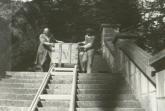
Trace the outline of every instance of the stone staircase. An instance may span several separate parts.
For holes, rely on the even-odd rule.
[[[45,73],[40,73],[32,72],[34,73],[28,72],[8,72],[4,75],[1,75],[0,79],[0,111],[27,111],[31,104],[39,88],[44,77]]]
[[[76,111],[144,111],[144,109],[142,109],[140,104],[132,93],[128,85],[124,79],[122,78],[120,74],[104,73],[94,73],[92,74],[79,74],[77,88],[77,106]]]
[[[111,73],[104,69],[105,64],[99,66],[101,69],[96,68],[98,72],[96,72],[89,74],[83,73],[79,73],[77,79],[73,79],[75,71],[71,72],[63,71],[52,73],[47,80],[46,85],[42,91],[42,94],[39,95],[39,100],[36,107],[35,106],[35,111],[69,111],[72,102],[71,96],[73,92],[73,86],[74,80],[77,81],[76,88],[76,102],[75,111],[145,111],[141,106],[139,101],[136,99],[129,86],[122,76],[118,73]],[[28,110],[39,90],[42,85],[42,82],[46,80],[45,78],[48,73],[26,72],[7,72],[6,75],[0,77],[0,111],[28,111]],[[100,69],[101,73],[98,73]]]

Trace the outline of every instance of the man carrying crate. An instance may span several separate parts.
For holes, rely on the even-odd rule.
[[[51,40],[52,34],[51,36],[49,28],[44,28],[42,35],[41,33],[39,37],[40,43],[38,49],[35,63],[36,65],[37,70],[42,71],[43,71],[43,66],[47,60],[48,59],[50,58],[50,53],[53,46],[54,48],[54,43],[51,43],[50,38]],[[55,39],[55,42],[61,43],[63,42]]]
[[[85,41],[79,43],[80,47],[79,45],[80,51],[79,55],[80,59],[80,62],[81,68],[83,72],[92,73],[92,67],[94,56],[95,50],[94,43],[95,41],[94,30],[90,28],[86,29]]]

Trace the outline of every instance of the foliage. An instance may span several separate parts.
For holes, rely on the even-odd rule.
[[[146,50],[151,53],[154,54],[165,48],[165,36],[164,38],[165,32],[164,28],[165,26],[165,1],[163,0],[139,0],[138,4],[138,8],[140,12],[142,18],[141,21],[140,25],[143,33],[144,33],[143,38],[138,41],[138,44]]]
[[[7,53],[10,47],[11,43],[11,38],[9,26],[11,18],[12,13],[13,11],[11,10],[11,6],[15,7],[15,5],[14,4],[10,4],[10,1],[8,0],[1,0],[0,3],[0,66],[2,66],[0,70],[0,73],[3,69],[3,71],[9,69],[10,65],[10,53]]]
[[[55,32],[56,37],[60,39],[64,39],[69,38],[67,39],[73,38],[70,36],[74,35],[78,37],[78,38],[84,35],[84,30],[89,27],[91,27],[98,31],[95,32],[99,32],[100,25],[103,23],[116,24],[120,24],[122,28],[128,27],[129,26],[138,24],[140,17],[137,8],[137,4],[131,0],[124,1],[122,0],[68,0],[46,0],[47,2],[48,3],[43,2],[39,2],[39,0],[34,1],[41,5],[40,6],[41,10],[45,13],[46,21],[47,19],[47,24],[52,30],[52,32]]]
[[[40,9],[37,4],[33,3],[26,3],[12,16],[12,20],[10,26],[10,27],[12,38],[12,57],[11,55],[12,61],[12,66],[13,70],[24,70],[28,67],[32,65],[33,65],[35,59],[37,46],[38,44],[38,36],[41,31],[41,30],[43,27],[44,22],[44,18],[41,12],[40,13]]]

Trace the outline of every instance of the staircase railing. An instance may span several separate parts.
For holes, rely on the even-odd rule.
[[[106,60],[112,72],[117,72],[122,74],[125,78],[129,85],[130,85],[133,92],[136,96],[136,97],[141,103],[143,108],[147,110],[145,111],[159,111],[157,107],[156,92],[157,91],[156,86],[156,77],[154,76],[152,76],[152,72],[155,72],[155,69],[152,67],[151,66],[149,61],[152,56],[144,51],[135,44],[133,40],[123,39],[118,39],[116,43],[114,44],[113,42],[115,35],[114,33],[116,33],[111,27],[107,26],[103,26],[102,37],[102,42],[103,56]]]
[[[76,106],[76,99],[77,85],[77,75],[78,77],[77,70],[77,65],[75,65],[75,67],[74,72],[72,85],[71,98],[69,111],[76,111],[76,108],[75,110]]]

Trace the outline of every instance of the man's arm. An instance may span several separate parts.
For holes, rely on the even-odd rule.
[[[55,39],[57,43],[63,43],[65,42]]]
[[[83,42],[78,42],[78,45],[81,46],[85,45],[85,41],[81,41]]]
[[[57,43],[55,42],[60,43],[65,43],[63,41],[57,40],[52,34],[50,38],[51,38],[51,43]]]
[[[45,40],[43,36],[44,35],[40,35],[40,42],[45,45],[48,46],[53,46],[53,43],[50,43]]]
[[[91,40],[91,42],[83,46],[85,49],[91,48],[93,46],[95,39],[95,38],[94,36]]]

